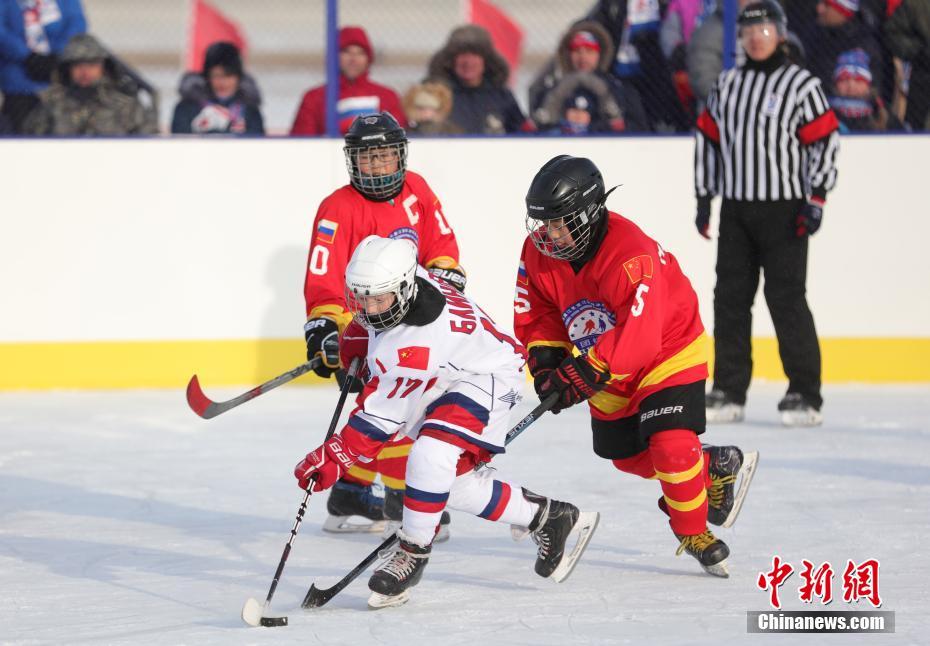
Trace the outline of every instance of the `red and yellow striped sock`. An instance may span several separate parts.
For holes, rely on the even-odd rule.
[[[705,478],[706,470],[704,457],[698,437],[692,430],[676,429],[656,433],[650,437],[650,453],[657,477],[660,481],[670,518],[670,524],[673,531],[680,535],[696,535],[706,530],[707,500]]]

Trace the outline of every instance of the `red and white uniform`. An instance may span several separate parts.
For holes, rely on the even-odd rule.
[[[346,444],[363,456],[373,457],[395,436],[405,435],[415,440],[407,466],[403,526],[405,534],[426,545],[431,541],[439,516],[446,505],[492,520],[527,526],[536,509],[521,496],[519,487],[493,478],[493,470],[474,472],[472,466],[504,452],[511,411],[520,400],[524,381],[525,349],[512,336],[499,330],[475,303],[447,284],[428,278],[446,297],[446,304],[433,322],[420,326],[402,324],[382,332],[369,332],[367,365],[371,378],[358,399],[358,404],[341,433]],[[429,276],[422,269],[417,271],[421,277]]]
[[[424,179],[417,173],[407,170],[404,185],[399,195],[390,201],[378,202],[367,199],[350,185],[342,187],[323,200],[315,217],[304,289],[308,319],[326,315],[338,323],[341,332],[352,318],[345,308],[344,283],[345,269],[354,250],[361,240],[370,235],[411,240],[418,246],[418,264],[427,268],[434,266],[453,269],[459,265],[459,251],[454,232],[446,220],[439,200]]]
[[[605,236],[596,255],[576,274],[569,262],[548,257],[539,252],[528,237],[524,243],[516,287],[514,329],[519,340],[529,348],[538,345],[560,346],[586,354],[595,365],[610,370],[612,377],[607,388],[589,400],[592,416],[599,419],[617,419],[635,414],[642,398],[666,387],[696,382],[707,378],[707,338],[700,318],[696,294],[675,258],[634,224],[616,213],[610,212]]]

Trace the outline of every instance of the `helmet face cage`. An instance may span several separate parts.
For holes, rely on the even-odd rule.
[[[345,293],[347,309],[353,313],[355,320],[368,329],[376,331],[383,331],[394,327],[400,323],[409,311],[415,292],[415,285],[413,281],[405,278],[395,288],[373,293],[373,290],[363,289],[346,285]],[[365,303],[368,297],[374,297],[387,294],[394,294],[394,302],[382,312],[376,313],[370,313],[366,310]]]
[[[391,199],[400,193],[405,179],[408,149],[406,141],[392,143],[385,143],[368,146],[359,146],[345,145],[344,150],[346,163],[351,185],[368,198],[377,201],[385,201]],[[386,174],[378,173],[376,167],[382,167],[394,161],[396,160],[396,170]],[[361,167],[366,167],[368,172],[362,172]]]
[[[532,213],[527,213],[525,220],[526,228],[535,247],[543,254],[549,257],[562,260],[574,260],[582,257],[586,252],[592,241],[594,226],[600,219],[604,201],[598,200],[585,207],[562,217],[563,226],[559,239],[571,238],[571,244],[559,244],[550,237],[548,224],[552,219],[536,219]]]

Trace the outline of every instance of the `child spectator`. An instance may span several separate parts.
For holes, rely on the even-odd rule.
[[[873,88],[868,54],[862,48],[840,54],[833,76],[833,95],[828,99],[839,120],[841,132],[875,132],[901,129],[902,125],[889,113],[880,97]]]
[[[264,134],[263,118],[259,110],[261,99],[254,81],[245,75],[240,52],[234,44],[226,42],[215,42],[206,50],[202,74],[190,73],[183,75],[179,89],[181,99],[175,107],[171,130],[174,134]]]
[[[566,135],[616,133],[624,132],[625,125],[622,112],[614,98],[606,81],[591,73],[576,72],[564,77],[554,89],[547,94],[544,103],[533,115],[538,128],[542,131],[553,132]]]
[[[387,111],[395,117],[403,128],[407,126],[398,96],[391,88],[375,83],[369,79],[369,70],[375,59],[373,50],[367,34],[362,27],[349,26],[339,29],[339,62],[340,74],[338,100],[336,105],[337,119],[340,132],[345,134],[355,117]],[[324,135],[326,128],[325,84],[308,90],[304,95],[291,129],[290,135]]]
[[[462,134],[463,130],[449,120],[453,104],[452,91],[443,83],[426,81],[411,88],[404,97],[403,105],[409,126],[406,130],[409,135],[439,135]]]

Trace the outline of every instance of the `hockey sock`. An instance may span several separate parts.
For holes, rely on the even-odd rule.
[[[523,527],[529,526],[539,508],[537,504],[529,502],[522,494],[522,489],[519,485],[495,479],[496,469],[483,468],[477,472],[469,471],[458,477],[453,486],[448,505],[454,509],[464,511],[488,520],[502,522]]]
[[[648,449],[628,458],[618,459],[612,460],[613,465],[619,470],[639,476],[643,478],[650,479],[656,477],[656,472],[649,449]]]
[[[373,464],[368,466],[369,469],[380,474],[384,486],[393,489],[404,489],[407,460],[413,444],[413,440],[406,436],[401,439],[387,443],[378,454]]]
[[[407,463],[406,481],[402,527],[403,531],[413,542],[423,545],[430,545],[456,478],[456,465],[462,452],[461,448],[430,437],[419,437],[413,445]]]
[[[706,529],[707,503],[704,457],[697,435],[691,430],[676,429],[656,433],[650,437],[650,452],[657,477],[660,481],[665,501],[670,517],[670,524],[673,531],[680,535],[698,535]]]
[[[371,486],[377,474],[369,469],[370,464],[360,462],[352,467],[341,479],[345,482],[365,487]]]

